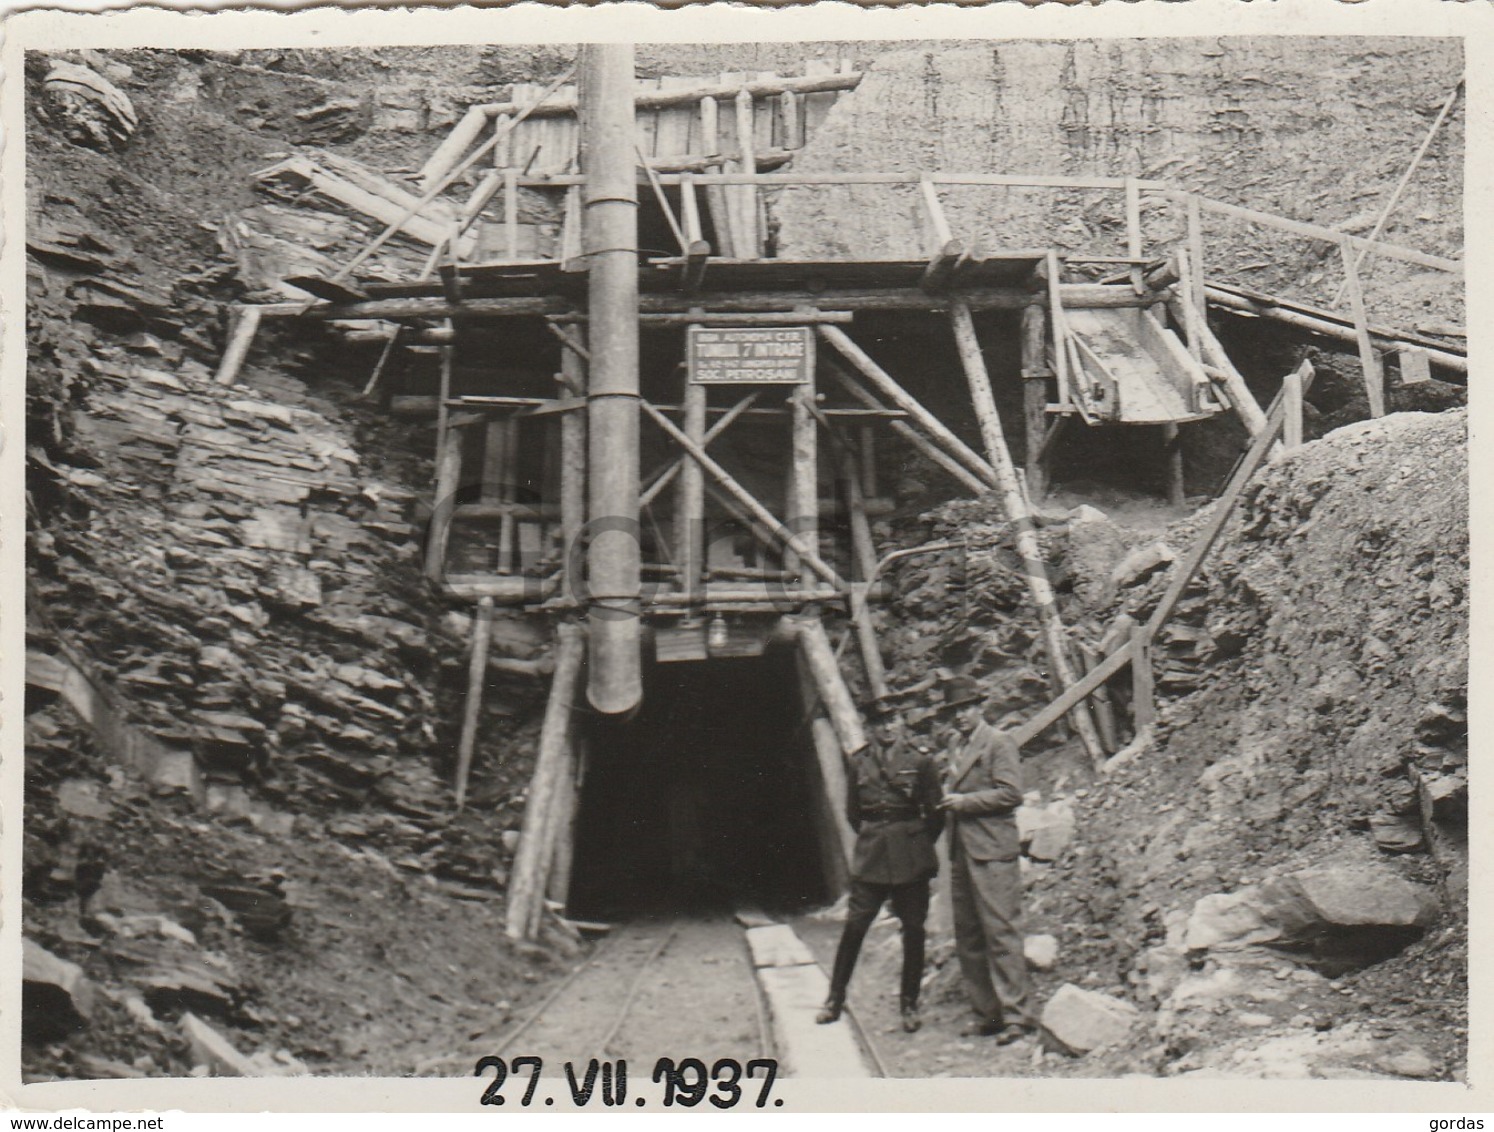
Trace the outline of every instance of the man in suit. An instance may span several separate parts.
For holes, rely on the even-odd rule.
[[[928,756],[912,746],[900,720],[890,714],[879,718],[868,744],[852,755],[848,769],[847,817],[856,834],[846,920],[833,967],[829,995],[816,1020],[822,1024],[836,1022],[844,1009],[847,990],[865,935],[886,901],[900,921],[903,951],[899,998],[903,1029],[912,1033],[921,1027],[918,1003],[924,964],[925,925],[930,899],[930,883],[938,868],[934,845],[943,824],[938,773]]]
[[[1008,1044],[1033,1033],[1029,984],[1020,923],[1022,883],[1018,859],[1020,843],[1014,814],[1023,797],[1019,748],[1008,735],[992,727],[974,710],[962,722],[971,729],[964,747],[953,763],[948,790],[939,806],[949,814],[952,906],[958,958],[969,998],[979,1020],[965,1031],[966,1036],[994,1036],[999,1044]]]

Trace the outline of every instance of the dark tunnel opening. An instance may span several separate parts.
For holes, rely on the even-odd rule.
[[[832,900],[833,867],[827,856],[826,804],[791,652],[770,652],[764,656],[654,665],[641,711],[629,721],[595,717],[587,729],[569,903],[570,914],[587,920],[654,914],[718,912],[749,905],[783,913]]]

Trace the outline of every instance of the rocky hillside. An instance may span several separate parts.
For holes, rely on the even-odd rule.
[[[1272,463],[1255,481],[1158,644],[1159,724],[1095,772],[1076,745],[1048,737],[1028,750],[1024,840],[1029,945],[1050,1038],[1036,1060],[927,1038],[886,1038],[903,1074],[1023,1074],[1462,1078],[1467,1060],[1467,830],[1468,498],[1465,412],[1405,413],[1341,428]],[[983,698],[1018,722],[1043,698],[1042,661],[1000,518],[978,503],[953,504],[900,532],[910,544],[959,532],[970,546],[965,554],[913,560],[895,575],[900,602],[889,637],[897,685],[931,674],[910,714],[923,741],[936,752],[952,747],[948,705]],[[1091,506],[1049,515],[1045,532],[1067,621],[1092,642],[1119,612],[1145,619],[1161,594],[1168,564],[1191,543],[1207,511],[1162,529],[1133,502],[1111,519]],[[964,1007],[946,924],[932,951],[943,962],[931,976],[933,1024],[959,1025]],[[867,987],[894,978],[895,934],[873,952]],[[1119,677],[1110,692],[1123,710],[1130,684]],[[861,999],[873,1020],[886,1004]]]

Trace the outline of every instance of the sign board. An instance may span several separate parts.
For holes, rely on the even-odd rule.
[[[687,348],[690,382],[698,384],[805,384],[812,380],[814,364],[814,340],[811,327],[692,327],[688,329]]]

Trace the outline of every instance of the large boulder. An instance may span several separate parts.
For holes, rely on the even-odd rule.
[[[26,1042],[43,1043],[60,1040],[88,1025],[94,1008],[96,990],[79,966],[55,955],[30,939],[23,939],[22,1035]]]
[[[1057,990],[1044,1007],[1040,1024],[1053,1045],[1061,1051],[1076,1056],[1081,1056],[1101,1047],[1118,1044],[1127,1038],[1139,1017],[1139,1009],[1124,1000],[1066,983]]]
[[[1253,886],[1232,893],[1214,893],[1199,899],[1188,916],[1184,938],[1184,950],[1191,952],[1239,948],[1276,939],[1281,935],[1279,927],[1267,921],[1259,905],[1259,890]]]
[[[1111,589],[1110,574],[1126,554],[1126,544],[1122,531],[1103,512],[1089,505],[1082,505],[1069,513],[1067,525],[1067,565],[1072,575],[1075,592],[1089,604],[1098,605],[1110,596]]]
[[[1384,960],[1421,936],[1440,914],[1439,902],[1433,890],[1402,878],[1387,867],[1341,866],[1305,870],[1265,882],[1256,898],[1262,918],[1280,929],[1280,943],[1309,952],[1321,967],[1339,972]]]

